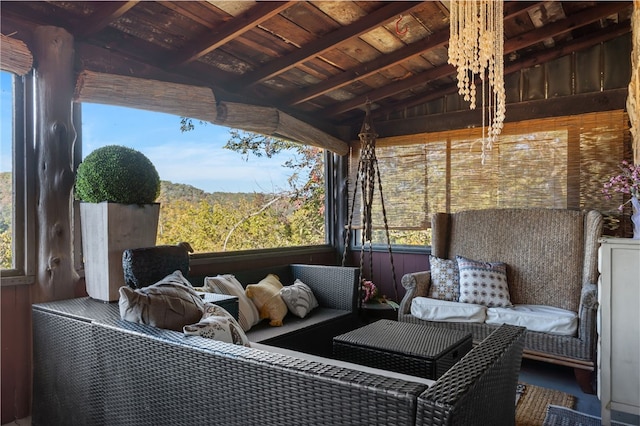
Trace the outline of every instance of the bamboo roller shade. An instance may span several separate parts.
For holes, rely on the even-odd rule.
[[[487,156],[485,164],[481,164],[482,137],[480,129],[470,129],[379,139],[376,145],[376,154],[381,177],[384,203],[390,228],[402,230],[428,229],[431,215],[436,212],[452,212],[469,209],[534,207],[555,208],[592,208],[602,211],[615,211],[622,201],[622,197],[606,200],[602,194],[603,183],[611,176],[619,172],[618,163],[630,153],[625,148],[630,142],[627,115],[622,110],[573,116],[539,119],[506,124],[502,134]],[[351,207],[359,158],[359,149],[351,151],[349,180],[349,202]],[[376,183],[373,211],[374,228],[381,229],[383,225],[378,183]],[[355,202],[353,228],[361,228],[360,208],[362,191],[359,187]]]
[[[236,103],[216,101],[213,91],[209,88],[125,76],[85,71],[78,76],[74,99],[79,102],[91,102],[143,109],[192,118],[234,128],[291,140],[295,142],[316,146],[343,155],[348,154],[348,144],[310,125],[273,108]]]

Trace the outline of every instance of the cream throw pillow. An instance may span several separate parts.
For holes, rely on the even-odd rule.
[[[239,305],[239,322],[244,332],[249,330],[260,321],[259,313],[255,305],[245,294],[245,290],[240,282],[233,275],[228,274],[211,277],[206,277],[202,289],[208,292],[236,296],[238,297]]]

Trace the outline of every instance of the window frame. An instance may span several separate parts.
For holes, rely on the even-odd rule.
[[[12,78],[12,182],[13,202],[12,223],[12,268],[0,270],[2,278],[1,286],[28,285],[35,283],[35,174],[33,169],[35,156],[34,141],[34,125],[33,114],[28,112],[33,110],[33,84],[34,80],[33,73],[20,77],[13,73]]]

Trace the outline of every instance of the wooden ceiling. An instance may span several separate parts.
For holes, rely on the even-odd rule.
[[[447,64],[447,45],[449,34],[448,1],[405,2],[401,1],[124,1],[63,1],[3,1],[1,7],[1,33],[28,42],[35,26],[50,25],[65,28],[76,40],[76,67],[78,72],[88,70],[211,87],[217,100],[273,107],[334,134],[342,126],[355,127],[362,123],[364,104],[369,101],[375,114],[392,114],[405,108],[423,104],[456,91],[454,68]],[[629,33],[633,2],[592,1],[541,2],[509,1],[505,4],[505,73],[512,73]]]

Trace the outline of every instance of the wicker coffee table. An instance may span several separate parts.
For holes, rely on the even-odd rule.
[[[472,333],[388,320],[381,320],[333,338],[333,352],[335,357],[341,360],[416,376],[436,380],[465,355],[472,347]]]

